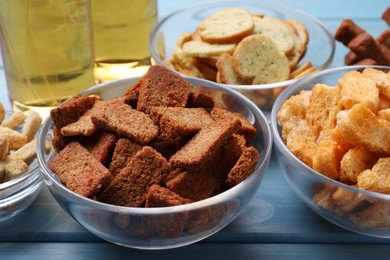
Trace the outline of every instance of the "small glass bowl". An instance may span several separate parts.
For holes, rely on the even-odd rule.
[[[257,128],[257,133],[253,140],[253,144],[259,151],[259,159],[255,171],[246,179],[232,188],[213,197],[185,205],[156,208],[144,208],[124,207],[102,203],[79,195],[65,187],[56,175],[49,169],[47,164],[56,154],[53,149],[47,153],[44,149],[44,143],[51,140],[53,133],[53,124],[50,118],[45,121],[39,134],[38,145],[38,158],[44,177],[45,182],[54,197],[64,210],[89,231],[99,237],[113,243],[127,247],[143,249],[162,249],[175,248],[194,243],[210,236],[225,227],[239,215],[255,194],[260,184],[270,160],[272,145],[272,140],[269,125],[263,113],[250,101],[242,95],[232,90],[204,80],[184,77],[193,85],[194,90],[203,90],[214,96],[214,100],[226,106],[229,110],[242,113]],[[139,77],[135,77],[100,84],[82,93],[84,95],[94,94],[99,96],[103,99],[107,99],[122,95],[128,88],[138,81]],[[165,231],[178,229],[184,230],[172,237],[166,237]]]
[[[37,159],[33,159],[35,160],[29,165],[29,169],[25,172],[19,176],[14,179],[4,182],[0,184],[0,221],[3,221],[12,217],[16,215],[28,207],[36,198],[42,186],[43,179],[39,171],[38,163]],[[6,112],[6,118],[12,115],[12,112]]]
[[[358,233],[376,237],[390,238],[390,224],[382,226],[373,226],[373,220],[376,218],[388,217],[389,213],[383,215],[383,209],[390,208],[390,195],[368,191],[353,187],[329,178],[322,174],[314,170],[301,161],[292,153],[288,149],[281,136],[281,127],[277,118],[277,114],[284,102],[292,96],[297,94],[302,90],[311,90],[316,83],[321,83],[330,86],[335,86],[340,78],[349,71],[361,70],[368,67],[376,68],[385,71],[389,71],[390,67],[376,66],[345,66],[343,67],[329,69],[307,77],[293,84],[278,97],[271,114],[271,129],[275,146],[275,154],[281,169],[289,184],[301,200],[310,208],[325,219],[345,229]],[[333,207],[328,196],[333,194],[348,196],[351,198],[359,198],[363,199],[359,205],[352,212],[344,211],[340,212],[337,207]],[[375,210],[377,206],[382,210]]]
[[[306,53],[299,64],[309,60],[315,68],[320,71],[328,67],[333,60],[335,49],[335,41],[333,35],[323,23],[313,16],[302,11],[290,7],[269,2],[245,0],[241,1],[231,0],[215,1],[198,3],[181,9],[172,13],[160,21],[153,30],[149,43],[153,60],[158,64],[173,69],[166,64],[171,57],[180,34],[187,32],[193,32],[204,18],[215,12],[225,8],[234,7],[241,7],[253,13],[265,14],[282,19],[292,18],[301,22],[307,29],[309,36],[309,40]],[[231,88],[243,94],[253,101],[264,113],[268,117],[271,112],[272,106],[278,95],[288,86],[297,81],[297,79],[293,79],[285,81],[270,84],[254,85],[240,85],[220,84]]]

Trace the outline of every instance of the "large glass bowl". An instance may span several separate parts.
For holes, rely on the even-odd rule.
[[[207,199],[184,205],[160,208],[139,208],[116,206],[103,203],[78,195],[64,186],[56,175],[48,168],[47,164],[55,155],[54,149],[47,153],[44,149],[44,142],[51,139],[53,135],[53,124],[50,118],[45,121],[39,134],[38,147],[38,158],[44,177],[45,182],[54,197],[64,210],[85,228],[97,236],[113,243],[128,247],[144,249],[163,249],[179,247],[196,242],[210,236],[223,228],[236,218],[249,202],[256,192],[268,166],[271,154],[272,142],[269,125],[264,115],[255,105],[242,95],[231,90],[206,81],[190,78],[185,78],[197,89],[205,90],[214,97],[217,102],[225,104],[226,108],[232,111],[240,112],[247,117],[257,130],[253,143],[260,153],[258,162],[255,171],[245,180],[229,190]],[[83,95],[94,94],[106,99],[121,95],[139,79],[137,78],[130,78],[101,84],[82,93]],[[184,226],[184,231],[174,237],[165,237],[160,233],[161,229],[168,230],[174,230],[179,225]],[[185,218],[185,223],[181,222]]]
[[[369,66],[349,66],[330,69],[321,72],[315,75],[308,76],[292,85],[281,94],[276,101],[271,114],[271,129],[275,146],[275,154],[281,169],[289,184],[301,200],[310,208],[315,212],[327,220],[341,227],[351,231],[367,235],[379,237],[390,238],[390,225],[378,226],[380,225],[373,226],[374,220],[384,217],[389,217],[390,211],[386,214],[382,215],[386,208],[390,206],[390,195],[373,192],[360,189],[354,187],[329,178],[314,170],[298,159],[286,146],[281,136],[281,127],[277,118],[277,114],[284,102],[292,96],[299,93],[302,90],[311,90],[316,83],[321,83],[331,86],[336,86],[337,82],[345,73],[357,70],[361,70]],[[328,192],[332,196],[337,189],[338,194],[343,194],[351,198],[362,199],[361,208],[358,208],[351,212],[341,212],[331,206],[326,199],[327,197],[323,195],[323,200],[313,199],[321,189],[324,195]],[[371,66],[386,71],[390,70],[390,67],[375,66]],[[379,206],[379,210],[374,209]]]
[[[301,64],[306,61],[310,61],[317,70],[320,71],[328,67],[332,62],[335,50],[335,41],[333,36],[323,23],[313,16],[300,10],[270,2],[243,0],[245,1],[226,0],[228,1],[214,1],[204,2],[188,6],[169,15],[160,21],[153,30],[150,40],[150,47],[153,59],[158,64],[173,69],[165,64],[169,60],[175,47],[180,34],[184,32],[193,32],[204,18],[219,10],[230,7],[239,7],[244,8],[253,13],[257,13],[264,14],[283,19],[290,18],[300,21],[307,29],[309,36],[309,40],[306,53],[300,63]],[[271,111],[273,103],[282,90],[296,81],[295,79],[270,84],[254,85],[235,85],[223,84],[240,92],[249,98],[268,116]]]
[[[39,171],[38,163],[37,159],[34,159],[29,166],[29,169],[14,179],[0,183],[0,221],[4,221],[16,215],[21,212],[29,206],[37,197],[42,186],[43,179]],[[6,112],[6,118],[12,115],[12,112]]]

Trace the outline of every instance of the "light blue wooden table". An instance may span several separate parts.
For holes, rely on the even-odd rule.
[[[207,239],[192,245],[176,249],[157,251],[148,251],[125,248],[105,242],[88,232],[62,210],[52,197],[46,187],[43,188],[37,199],[29,208],[13,219],[0,223],[0,259],[115,259],[119,258],[130,259],[277,259],[390,259],[390,240],[370,237],[346,231],[323,219],[305,206],[288,185],[281,172],[273,155],[270,165],[254,199],[237,219],[223,230]],[[352,19],[360,26],[370,32],[373,36],[377,36],[388,27],[380,18],[383,11],[390,4],[389,0],[357,0],[351,1],[329,0],[325,1],[313,0],[274,0],[276,2],[300,9],[317,17],[334,33],[342,20],[347,17]],[[195,1],[185,0],[178,1],[168,0],[158,0],[160,17]],[[331,67],[342,66],[347,49],[337,42],[335,57]],[[10,109],[3,71],[0,71],[0,100]]]

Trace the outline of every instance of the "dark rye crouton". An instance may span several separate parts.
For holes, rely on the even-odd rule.
[[[61,134],[65,136],[75,136],[79,135],[86,136],[90,136],[94,134],[98,129],[96,125],[93,123],[91,118],[92,110],[88,110],[85,114],[81,116],[78,120],[65,126],[61,128]]]
[[[137,110],[149,113],[150,108],[154,106],[175,107],[185,107],[192,88],[192,84],[184,79],[182,77],[166,68],[156,65],[149,68],[148,72],[142,77],[138,93]]]
[[[237,162],[231,170],[228,175],[228,177],[226,180],[226,184],[230,187],[232,187],[236,185],[248,177],[255,169],[259,155],[258,151],[252,146],[250,146],[245,149],[241,155]]]
[[[67,125],[75,122],[88,110],[92,107],[98,98],[93,96],[81,96],[80,94],[76,94],[60,106],[50,111],[50,115],[52,120],[55,127],[59,129]]]
[[[169,214],[150,216],[147,227],[149,231],[159,235],[163,237],[172,238],[178,237],[183,230],[185,229],[185,225],[189,215],[186,211],[181,214]],[[191,203],[191,200],[180,197],[179,195],[168,189],[160,186],[161,185],[154,184],[149,188],[147,196],[146,203],[145,207],[165,207],[181,205]]]
[[[54,149],[58,152],[64,148],[73,138],[66,137],[60,132],[63,127],[75,122],[87,111],[91,108],[98,99],[97,97],[91,96],[82,96],[79,94],[77,94],[65,102],[60,106],[50,111],[50,116],[53,122],[54,126],[54,132],[52,142]]]
[[[145,207],[161,207],[174,206],[186,204],[193,202],[189,199],[183,198],[174,192],[167,188],[161,186],[157,184],[153,184],[149,189],[146,198],[146,202]]]
[[[356,24],[350,19],[344,19],[338,28],[335,33],[335,38],[336,40],[341,42],[342,43],[347,47],[351,40],[361,33],[366,32]]]
[[[170,107],[153,107],[150,111],[150,115],[155,123],[158,124],[161,128],[165,127],[167,132],[176,132],[180,135],[184,136],[188,136],[193,134],[197,132],[205,125],[209,124],[213,121],[209,113],[205,109],[201,108],[192,108]]]
[[[241,121],[241,127],[238,133],[244,135],[249,142],[256,134],[256,129],[242,114],[234,112],[219,108],[214,108],[211,112],[211,117],[215,120],[225,120],[229,118],[235,118]]]
[[[58,155],[49,162],[48,167],[56,174],[57,174],[63,184],[71,190],[83,196],[90,198],[94,198],[95,196],[101,189],[107,185],[110,179],[110,171],[106,168],[85,148],[78,143],[73,141],[68,144]]]
[[[201,129],[203,125],[209,124],[213,121],[209,113],[205,109],[201,108],[165,107],[153,107],[150,111],[150,115],[153,120],[159,127],[159,136],[151,142],[150,145],[155,148],[168,158],[178,150],[186,142]]]
[[[380,44],[368,33],[361,33],[351,40],[348,45],[349,49],[362,59],[366,58],[371,59],[382,65],[390,65],[390,51],[385,48],[382,48]]]
[[[173,170],[167,177],[165,183],[167,187],[181,196],[196,201],[207,198],[213,195],[220,187],[225,186],[224,184],[229,172],[241,155],[245,148],[245,139],[242,135],[233,134],[227,141],[223,143],[221,148],[208,155],[213,159],[211,160],[205,159],[202,164],[184,168],[179,167]]]
[[[114,132],[119,136],[124,136],[134,140],[142,144],[146,144],[155,138],[158,134],[158,127],[153,122],[149,115],[134,109],[130,106],[124,103],[118,101],[114,102],[110,101],[105,101],[99,102],[99,106],[95,107],[91,116],[93,123],[97,125],[100,128]]]
[[[235,133],[240,129],[241,125],[240,121],[231,119],[232,120],[227,120],[218,122],[214,122],[210,124],[205,126],[187,143],[176,153],[169,159],[173,166],[183,167],[198,165],[204,163],[205,159],[210,159],[215,152],[215,151],[219,150],[223,143],[228,139]]]
[[[115,177],[128,163],[137,152],[142,149],[143,146],[129,139],[124,137],[119,139],[116,144],[110,165],[109,164],[109,169],[111,173],[112,177]]]
[[[129,105],[133,108],[136,109],[137,105],[139,92],[139,88],[141,84],[141,77],[136,83],[125,92],[123,96],[126,97],[126,101],[125,103]]]
[[[101,131],[96,134],[90,137],[84,138],[79,142],[93,155],[104,165],[106,165],[111,159],[117,140],[118,139],[116,135],[110,132],[102,131]]]
[[[160,183],[162,179],[164,179],[170,170],[170,165],[164,157],[154,149],[148,146],[144,146],[140,151],[138,151],[126,166],[110,183],[103,191],[98,198],[99,201],[110,204],[122,206],[135,207],[141,207],[145,204],[147,192],[151,185]]]
[[[211,108],[213,107],[215,103],[213,97],[206,93],[202,92],[191,92],[188,99],[186,107],[196,107]]]

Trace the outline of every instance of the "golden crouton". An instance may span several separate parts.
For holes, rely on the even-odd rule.
[[[378,111],[378,119],[382,119],[390,122],[390,108],[386,109],[385,109]]]
[[[381,93],[385,96],[390,99],[390,76],[389,74],[377,69],[371,68],[367,68],[363,70],[362,74],[370,78],[375,82],[377,87]]]
[[[332,196],[334,193],[336,189],[335,187],[328,185],[325,182],[321,187],[321,189],[313,196],[312,201],[320,207],[328,210],[331,211],[341,214],[334,202]]]
[[[350,109],[354,105],[360,103],[364,104],[375,113],[377,110],[379,102],[379,91],[374,80],[373,80],[367,76],[362,75],[360,72],[354,71],[346,73],[343,77],[339,79],[338,84],[341,89],[341,95],[339,103],[342,109]]]
[[[379,97],[378,111],[390,108],[390,99],[386,97],[382,94],[380,92]]]
[[[290,131],[286,137],[285,142],[288,148],[293,154],[310,167],[314,166],[313,165],[313,156],[317,153],[317,148],[316,137],[312,131],[312,129],[307,125],[307,121],[303,119],[299,119],[295,118],[296,122],[290,124],[293,126]]]
[[[390,225],[390,203],[383,201],[377,201],[371,206],[350,216],[350,220],[356,224],[362,227],[389,227]]]
[[[361,203],[365,201],[364,197],[360,196],[356,193],[346,189],[342,188],[337,188],[333,194],[332,193],[332,198],[334,203],[338,208],[339,210],[345,214],[349,214],[353,212]]]
[[[368,169],[362,172],[358,175],[357,182],[358,187],[362,189],[383,193],[390,194],[390,157],[382,158],[378,160],[376,164],[371,168],[373,169]]]
[[[332,179],[338,179],[339,173],[340,161],[345,152],[335,141],[330,139],[331,140],[325,140],[321,141],[318,147],[316,152],[313,157],[313,166],[312,164],[313,169]]]
[[[286,100],[279,111],[277,116],[280,123],[283,126],[286,121],[289,121],[292,116],[300,118],[305,118],[306,116],[306,112],[310,103],[310,101],[311,91],[304,91],[306,90],[302,91],[298,94],[293,96],[287,100]]]
[[[336,127],[346,141],[352,144],[365,147],[369,151],[380,153],[390,154],[390,122],[385,120],[378,119],[374,113],[363,104],[357,104],[347,111],[340,111],[337,116],[337,123]]]
[[[344,155],[340,163],[340,181],[344,183],[352,184],[356,184],[358,175],[363,171],[367,169],[371,169],[372,167],[379,158],[378,154],[370,152],[366,149],[362,147],[356,147],[347,151]]]
[[[339,110],[337,105],[339,98],[340,92],[340,88],[336,87],[331,87],[324,84],[316,84],[313,88],[308,109],[306,113],[306,119],[309,125],[313,130],[316,136],[324,135],[326,133],[330,133],[330,129],[333,129],[336,123],[336,115]]]

